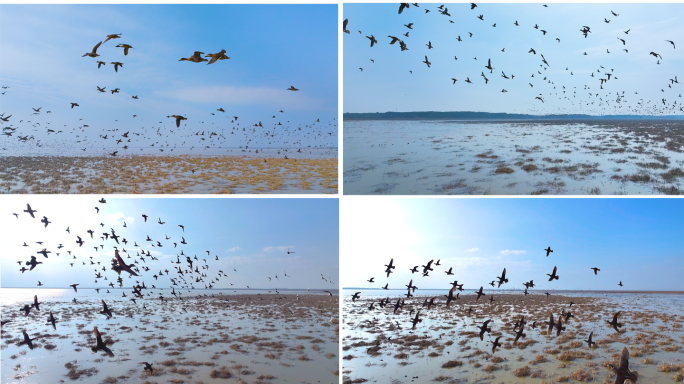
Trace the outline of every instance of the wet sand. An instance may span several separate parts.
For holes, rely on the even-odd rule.
[[[5,193],[46,193],[113,194],[117,193],[136,194],[150,193],[154,194],[257,193],[337,193],[338,177],[337,158],[264,158],[249,156],[208,156],[183,155],[179,156],[129,156],[115,157],[9,156],[0,158],[4,169],[0,174],[0,192]]]
[[[352,302],[350,290],[345,290],[343,308],[343,383],[383,382],[395,384],[417,382],[472,383],[573,383],[594,382],[612,384],[615,376],[608,364],[617,364],[623,345],[630,351],[630,369],[639,373],[639,383],[684,382],[684,295],[643,293],[634,294],[614,293],[583,295],[579,293],[546,296],[539,290],[525,297],[522,293],[494,294],[495,303],[489,304],[489,294],[476,303],[472,291],[461,292],[461,298],[447,309],[442,295],[419,295],[406,301],[404,308],[393,315],[393,304],[400,295],[398,291],[388,291],[392,304],[383,309],[378,306],[381,293]],[[556,321],[562,310],[571,312],[573,316],[560,336],[547,334],[549,313],[553,313]],[[527,323],[524,330],[526,336],[514,343],[514,324],[523,314]],[[623,311],[618,319],[623,325],[619,334],[606,323],[618,311]],[[478,325],[491,318],[491,331],[480,342]],[[423,321],[412,332],[411,311],[420,310]],[[429,310],[421,304],[435,296],[437,305]],[[501,345],[493,354],[491,341],[499,336]],[[586,340],[592,331],[595,348],[588,348]],[[368,310],[371,301],[375,302],[376,310]],[[467,313],[469,306],[473,309],[471,316]],[[530,327],[536,321],[537,329]]]
[[[625,195],[684,194],[684,123],[663,121],[611,121],[607,122],[537,121],[532,122],[452,121],[420,121],[393,120],[389,121],[344,121],[344,178],[345,194],[426,194],[562,195],[612,194]]]
[[[32,310],[27,318],[17,307],[7,306],[2,307],[2,320],[12,320],[2,328],[2,382],[42,383],[73,382],[106,383],[284,383],[337,383],[339,338],[338,315],[338,298],[325,295],[300,295],[298,300],[294,294],[267,295],[239,294],[167,300],[164,304],[157,299],[140,299],[136,305],[126,299],[116,299],[103,295],[114,316],[109,320],[98,312],[102,310],[100,301],[88,300],[76,305],[63,301],[49,301],[42,304],[39,311]],[[89,348],[95,344],[93,326],[98,326],[104,341],[111,340],[109,347],[115,356],[109,357],[101,351],[95,355]],[[24,329],[33,337],[40,335],[31,351],[26,345],[18,346]],[[58,322],[56,331],[45,322],[51,310]],[[143,370],[142,362],[150,362],[154,370],[153,374]],[[143,302],[148,310],[142,310]]]

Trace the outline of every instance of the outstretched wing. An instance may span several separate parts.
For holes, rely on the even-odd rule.
[[[628,361],[629,357],[629,353],[626,347],[624,347],[621,354],[619,370],[621,371],[629,369],[628,368],[629,363]]]

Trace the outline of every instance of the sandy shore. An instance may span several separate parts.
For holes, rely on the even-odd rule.
[[[296,159],[248,157],[244,156],[204,156],[182,155],[175,156],[73,157],[49,156],[10,156],[0,158],[5,170],[0,172],[0,192],[5,193],[59,193],[102,194],[125,193],[129,194],[150,193],[156,194],[253,193],[337,193],[337,158],[302,158]]]
[[[74,381],[94,383],[262,383],[290,382],[295,383],[338,383],[338,298],[324,295],[281,295],[265,295],[237,295],[175,299],[162,303],[157,299],[140,299],[136,305],[129,301],[103,296],[114,316],[109,320],[99,313],[102,304],[93,300],[75,305],[69,302],[46,302],[27,316],[17,308],[2,307],[2,321],[11,320],[2,328],[2,382],[70,382]],[[98,328],[115,357],[109,357],[103,353],[93,353],[90,348],[95,344],[93,326]],[[23,340],[22,329],[34,337],[39,336],[32,350],[25,345],[16,345]],[[56,330],[44,323],[51,310],[58,322]],[[152,374],[143,370],[142,362],[150,362],[155,370]]]
[[[378,297],[361,299],[353,303],[349,294],[344,296],[343,357],[343,383],[381,382],[397,383],[420,382],[471,383],[581,383],[586,382],[613,383],[615,376],[607,364],[616,364],[624,345],[631,353],[630,368],[639,373],[639,383],[684,382],[684,344],[684,311],[679,297],[655,294],[609,294],[605,298],[537,294],[525,296],[521,294],[494,294],[495,301],[490,304],[488,295],[476,303],[474,294],[465,294],[447,310],[443,295],[436,298],[437,306],[430,309],[422,305],[427,296],[418,295],[406,301],[404,308],[393,315],[393,305],[398,297],[390,297],[390,305],[380,309]],[[569,311],[573,314],[561,335],[547,333],[549,314],[553,313],[556,321],[561,313]],[[525,336],[515,343],[514,325],[523,315],[526,320]],[[622,311],[618,321],[624,325],[618,333],[606,323],[617,311]],[[489,318],[492,331],[480,340],[478,327]],[[420,309],[422,321],[413,331],[410,320]],[[596,346],[590,349],[585,341],[592,331]],[[492,341],[499,336],[502,346],[492,353]],[[371,302],[375,302],[373,311],[368,309]],[[536,328],[530,327],[536,321]]]

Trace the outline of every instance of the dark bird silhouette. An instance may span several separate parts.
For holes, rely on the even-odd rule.
[[[496,278],[500,279],[499,280],[498,283],[498,288],[500,288],[502,284],[507,283],[508,283],[509,280],[506,277],[506,268],[504,268],[504,269],[501,276]]]
[[[592,346],[596,344],[596,343],[592,341],[593,332],[591,332],[587,341],[586,339],[587,344],[588,342],[588,347],[591,348],[592,348]]]
[[[32,218],[35,218],[34,213],[38,211],[36,210],[32,210],[29,204],[27,204],[27,209],[23,211],[26,212],[30,214]]]
[[[386,266],[385,273],[387,273],[387,277],[389,277],[392,272],[394,271],[391,271],[397,267],[393,266],[393,257],[388,265],[384,265]]]
[[[559,279],[559,276],[556,275],[557,269],[556,265],[555,267],[554,265],[554,269],[552,273],[553,274],[548,274],[546,275],[550,276],[548,281],[557,280]]]
[[[447,300],[446,307],[449,308],[451,302],[457,300],[459,297],[460,293],[455,296],[453,294],[457,288],[457,285],[453,285],[453,286],[449,292],[449,294],[444,296],[448,299]]]
[[[489,333],[492,329],[488,327],[488,325],[491,321],[491,319],[485,321],[482,326],[478,326],[479,330],[480,328],[479,336],[482,342],[485,331],[486,332]]]
[[[57,322],[53,315],[51,311],[50,310],[50,314],[47,320],[48,323],[46,324],[52,324],[54,330],[56,330],[56,322]]]
[[[112,317],[112,313],[111,312],[108,308],[104,300],[101,300],[103,306],[103,310],[98,313],[105,315],[106,315],[108,319]]]
[[[523,323],[522,322],[514,340],[514,343],[518,343],[517,342],[521,337],[523,338],[527,336],[526,335],[524,332],[524,328],[525,324]]]
[[[480,290],[477,292],[476,293],[478,296],[476,300],[476,302],[480,300],[479,299],[480,297],[486,295],[483,292],[483,287],[481,286]]]
[[[501,347],[502,344],[499,343],[499,339],[503,336],[499,336],[493,341],[490,342],[493,344],[492,349],[492,353],[495,353],[495,349],[498,347]]]
[[[39,337],[36,337],[32,339],[29,336],[26,332],[27,331],[22,331],[24,339],[23,341],[17,344],[17,345],[21,345],[25,344],[32,350],[34,347],[32,342],[38,338]]]
[[[623,324],[618,322],[618,317],[621,313],[621,311],[618,311],[614,316],[611,322],[606,320],[606,322],[610,325],[611,325],[616,332],[620,333],[620,332],[619,328],[623,326]]]
[[[362,292],[357,292],[355,293],[354,293],[352,297],[352,301],[354,302],[358,299],[360,298],[360,293]]]
[[[139,364],[145,365],[144,371],[147,370],[148,370],[150,375],[154,374],[153,373],[153,369],[151,364],[147,362],[142,362]]]
[[[413,325],[412,329],[415,330],[418,323],[422,322],[422,319],[420,319],[420,311],[419,309],[415,316],[411,321]]]
[[[484,67],[490,70],[490,73],[494,73],[492,72],[494,68],[491,66],[491,59],[488,59],[488,64]]]
[[[616,378],[614,384],[624,384],[625,380],[629,380],[633,383],[636,383],[638,379],[637,373],[629,370],[629,353],[626,347],[623,347],[620,359],[620,366],[616,368],[616,367],[610,364],[608,365],[613,371],[616,375]]]
[[[96,346],[90,348],[95,353],[101,350],[105,352],[111,357],[115,356],[112,352],[106,345],[107,344],[102,341],[102,338],[97,327],[94,327],[94,334],[96,338]]]
[[[597,272],[601,270],[600,269],[595,267],[591,268],[590,269],[594,271],[595,275],[597,275]]]

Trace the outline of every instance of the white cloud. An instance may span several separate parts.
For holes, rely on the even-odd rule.
[[[226,252],[234,252],[239,251],[242,249],[238,246],[236,246],[226,250]]]
[[[122,225],[124,221],[125,222],[131,222],[134,220],[132,217],[128,217],[124,214],[121,212],[115,212],[117,213],[110,214],[106,216],[109,221],[112,225]]]
[[[467,252],[478,252],[481,250],[477,247],[476,247],[474,248],[472,248],[465,251]]]
[[[499,253],[502,255],[516,255],[525,254],[528,252],[525,250],[504,250]]]

